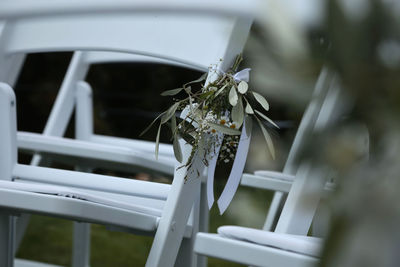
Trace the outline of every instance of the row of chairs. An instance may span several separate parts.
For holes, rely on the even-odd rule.
[[[312,100],[303,117],[283,173],[262,171],[243,175],[242,184],[276,191],[263,231],[238,227],[222,227],[218,235],[207,233],[207,216],[202,179],[190,179],[185,184],[186,168],[177,169],[171,146],[166,144],[161,145],[159,161],[153,159],[154,144],[150,142],[97,135],[93,131],[91,93],[90,85],[83,81],[90,65],[101,62],[144,61],[167,63],[204,71],[217,62],[219,70],[226,70],[243,49],[255,14],[255,4],[236,1],[223,4],[210,1],[172,1],[167,4],[161,1],[119,1],[111,3],[104,1],[81,3],[72,1],[31,1],[20,0],[0,2],[0,64],[1,92],[0,119],[3,126],[0,130],[1,164],[0,206],[2,211],[0,219],[0,266],[13,266],[15,251],[29,217],[20,215],[16,224],[14,215],[37,213],[84,222],[105,224],[117,230],[138,233],[153,233],[155,237],[145,266],[204,266],[205,259],[196,255],[212,256],[255,266],[310,266],[317,262],[322,241],[307,236],[320,197],[326,187],[326,172],[311,163],[298,163],[299,155],[305,136],[331,123],[339,97],[339,90],[333,76],[326,70],[322,71]],[[66,51],[78,51],[74,55],[43,134],[16,132],[16,101],[10,84],[14,83],[25,54],[34,52]],[[172,185],[126,179],[84,172],[98,166],[121,170],[148,170],[173,175]],[[75,223],[74,266],[89,266],[89,224]],[[48,158],[74,164],[79,171],[66,171],[43,166]],[[74,108],[76,115],[76,139],[62,138]],[[18,164],[17,150],[36,153],[30,165]],[[189,156],[191,148],[180,141],[185,161]],[[305,206],[303,200],[312,194],[315,198]],[[96,50],[132,53],[91,52]]]

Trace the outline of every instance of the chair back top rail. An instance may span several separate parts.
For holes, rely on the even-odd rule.
[[[125,1],[117,2],[113,9],[111,3],[98,1],[93,2],[87,1],[82,2],[46,1],[34,2],[21,0],[16,2],[1,1],[0,6],[0,19],[6,23],[6,28],[3,32],[0,44],[5,54],[38,52],[75,51],[79,50],[124,52],[156,57],[174,61],[204,69],[224,59],[221,68],[225,69],[232,64],[235,55],[240,53],[247,38],[252,21],[252,17],[244,16],[239,12],[234,16],[228,12],[210,12],[216,8],[214,4],[197,1],[174,1],[158,5],[161,1],[151,1],[145,4],[141,1],[133,1],[129,4]],[[62,10],[63,15],[57,15],[57,10]],[[170,8],[176,6],[183,6],[180,8]],[[111,7],[107,11],[104,7]],[[230,54],[232,58],[225,58]],[[92,8],[98,12],[93,12]]]
[[[6,0],[1,2],[0,18],[7,18],[36,17],[56,15],[85,14],[97,14],[128,13],[132,14],[139,13],[182,13],[193,15],[200,14],[219,15],[230,15],[244,17],[253,17],[256,13],[261,1],[255,0],[249,0],[245,1],[239,0],[222,0],[218,1],[210,0],[171,0],[167,1],[161,0],[148,0],[144,1],[138,0],[115,0],[111,1],[105,0],[88,1],[74,0],[61,0],[57,1],[41,0],[37,0],[34,2],[27,0],[16,1],[10,0]]]

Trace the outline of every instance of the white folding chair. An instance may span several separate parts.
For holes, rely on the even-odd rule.
[[[305,161],[300,165],[292,182],[289,187],[289,192],[276,227],[274,231],[260,230],[236,226],[219,227],[219,234],[201,233],[197,234],[195,244],[195,251],[200,254],[254,266],[266,266],[270,267],[289,266],[313,266],[317,264],[323,242],[320,238],[307,236],[320,199],[323,193],[329,173],[325,168]],[[324,84],[326,95],[323,101],[323,106],[316,115],[312,125],[307,126],[314,131],[319,131],[337,119],[340,114],[340,91],[336,82],[330,78]],[[317,87],[321,86],[319,80]],[[323,72],[322,77],[327,74]]]
[[[275,228],[284,204],[288,192],[289,192],[294,180],[295,174],[297,171],[299,159],[299,155],[305,143],[305,140],[314,129],[315,124],[319,114],[327,106],[323,102],[327,100],[328,89],[331,87],[327,86],[332,82],[332,73],[329,73],[327,69],[323,69],[318,78],[313,94],[300,123],[283,169],[281,172],[262,170],[256,171],[252,174],[244,173],[241,180],[241,185],[251,187],[275,191],[272,201],[269,207],[265,223],[263,229],[267,231],[273,231]],[[326,186],[326,190],[332,190],[333,186],[330,182]]]
[[[0,6],[0,18],[13,26],[7,31],[8,38],[2,57],[8,54],[42,51],[80,50],[85,49],[114,50],[159,56],[194,65],[207,66],[223,58],[218,67],[223,70],[232,63],[234,57],[243,47],[252,19],[246,16],[239,18],[232,16],[216,16],[223,6],[193,2],[177,1],[167,7],[158,1],[152,1],[146,4],[135,2],[92,3],[78,4],[74,2],[61,2],[41,1],[32,6],[31,1],[16,2],[2,2]],[[26,183],[12,183],[15,189],[1,189],[1,206],[6,210],[26,211],[34,213],[42,213],[86,221],[95,222],[148,231],[156,230],[156,236],[147,262],[148,266],[171,266],[175,259],[186,221],[198,188],[200,179],[191,179],[189,183],[183,184],[184,168],[175,172],[173,184],[161,216],[157,216],[157,212],[148,207],[141,208],[142,203],[136,198],[146,196],[152,198],[166,199],[169,186],[139,181],[128,181],[97,175],[16,164],[16,158],[14,101],[9,87],[2,84],[3,102],[2,120],[6,126],[1,133],[5,140],[2,158],[3,172],[2,176],[6,180],[15,179],[19,181],[46,182],[79,187],[81,191],[89,191],[84,197],[95,195],[94,199],[108,200],[112,195],[119,200],[129,198],[123,195],[137,195],[129,201],[140,204],[139,212],[99,204],[95,202],[57,197],[27,192]],[[8,244],[14,238],[6,233],[12,233],[9,217],[5,215],[3,219],[4,225],[1,229],[6,238],[2,239],[4,267],[11,264],[13,246]],[[81,152],[85,142],[72,143],[71,140],[59,139],[60,144],[53,144],[53,150],[47,152],[72,156]],[[190,15],[180,15],[187,18],[187,24],[177,24],[175,18],[179,10],[191,13],[212,11],[208,21]],[[151,168],[148,157],[137,153],[129,156],[134,164]],[[109,146],[89,147],[86,151],[93,149],[104,155],[108,153]],[[169,48],[145,40],[146,38],[174,44]],[[159,12],[160,16],[142,20],[150,11]],[[142,17],[140,23],[128,11]],[[109,214],[103,217],[101,213],[94,213],[95,210]],[[47,189],[39,189],[32,185],[34,192]],[[199,47],[206,51],[202,54],[197,51]],[[123,27],[125,32],[112,30]],[[246,10],[247,6],[241,5],[240,11]],[[98,194],[98,189],[109,191]],[[50,176],[60,177],[57,181]],[[33,7],[27,12],[26,6]],[[53,16],[62,12],[63,16]],[[173,53],[168,49],[175,47]],[[212,37],[213,42],[206,41]],[[39,34],[41,38],[33,38]],[[115,195],[121,192],[123,196]],[[166,9],[169,13],[163,14]],[[198,45],[193,47],[192,42]],[[52,188],[57,191],[62,189]]]
[[[158,63],[172,65],[196,70],[204,72],[209,70],[198,66],[192,66],[169,60],[153,57],[123,53],[93,51],[89,52],[85,51],[79,51],[74,53],[65,79],[62,85],[46,126],[43,135],[48,136],[62,136],[72,115],[71,104],[75,109],[75,139],[96,143],[112,145],[118,147],[129,148],[135,151],[139,151],[153,155],[154,151],[155,143],[132,139],[114,137],[94,134],[93,128],[92,101],[92,93],[90,87],[81,81],[85,78],[87,72],[92,64],[131,62],[152,63]],[[90,225],[83,223],[74,223],[74,230],[73,261],[73,266],[77,266],[88,265],[90,253]],[[18,137],[19,148],[31,152],[38,151],[32,148],[32,142],[26,140],[31,140],[36,137],[36,141],[43,140],[42,135],[23,132],[19,132]],[[160,157],[168,161],[170,166],[168,175],[173,175],[175,161],[172,146],[167,144],[161,144]],[[17,239],[16,246],[18,247],[21,241],[29,221],[29,216],[25,215],[18,218],[17,231]],[[115,158],[110,158],[110,161],[115,161],[115,167],[122,170],[136,171],[128,162],[119,161]],[[204,218],[208,216],[203,207],[203,211],[200,217],[203,218],[199,227],[200,231],[207,231],[207,224],[208,220]],[[37,154],[33,158],[31,164],[36,166],[40,164],[41,156]],[[160,162],[155,159],[153,164],[157,165]],[[109,167],[109,163],[105,164]]]

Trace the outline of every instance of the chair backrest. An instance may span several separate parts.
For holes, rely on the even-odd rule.
[[[280,216],[275,231],[277,232],[302,235],[307,235],[309,230],[320,199],[330,172],[326,167],[320,166],[314,162],[306,163],[302,162],[299,167]],[[331,72],[331,78],[323,89],[325,97],[317,103],[322,106],[318,108],[318,112],[312,120],[314,123],[310,126],[310,130],[316,131],[320,131],[327,128],[330,124],[336,121],[343,111],[341,92],[340,87],[337,80]],[[307,111],[315,108],[311,106]]]
[[[140,1],[116,2],[111,5],[107,2],[100,2],[96,4],[64,1],[51,2],[45,1],[32,2],[28,1],[5,1],[1,2],[0,19],[3,26],[0,37],[0,62],[6,62],[10,56],[35,52],[88,50],[93,51],[119,51],[160,58],[201,69],[207,69],[212,64],[218,64],[219,69],[227,69],[232,63],[236,54],[240,53],[246,40],[252,20],[251,16],[244,16],[251,5],[242,8],[242,17],[232,16],[229,7],[234,9],[235,5],[226,3],[228,7],[223,11],[220,6],[222,2],[218,3],[195,1],[185,1],[179,0],[167,4],[156,1],[148,1],[146,5]],[[62,111],[64,115],[60,117],[51,114],[49,118],[50,127],[46,127],[44,133],[59,136],[64,132],[73,108],[73,102],[69,101],[58,107],[56,114]],[[75,71],[68,71],[66,81],[84,79],[86,66],[81,62],[90,62],[90,53],[87,61],[82,53],[73,59],[71,64],[76,66]],[[62,10],[63,14],[55,15]]]
[[[99,13],[89,11],[85,14],[67,13],[57,16],[52,15],[46,16],[45,10],[41,13],[35,14],[36,2],[24,1],[9,2],[2,1],[0,19],[11,18],[4,23],[6,28],[1,35],[2,59],[8,54],[50,51],[74,51],[78,50],[131,52],[135,54],[152,56],[167,59],[185,64],[207,68],[212,64],[217,64],[222,58],[221,69],[226,68],[232,64],[235,55],[240,53],[248,34],[252,19],[247,17],[221,16],[213,16],[209,14],[196,14],[171,10],[169,12],[157,13],[158,8],[150,2],[145,10],[141,1],[131,1],[132,8],[132,14],[126,11],[117,13],[112,11]],[[75,4],[61,1],[56,4],[49,2],[54,8],[64,9]],[[33,10],[27,14],[26,9],[20,10],[22,5],[30,6]],[[191,1],[177,1],[185,5]],[[206,15],[207,19],[201,18]]]
[[[294,175],[297,173],[298,169],[299,159],[303,146],[305,145],[306,139],[314,131],[317,124],[321,125],[320,122],[317,123],[321,110],[324,109],[324,104],[328,97],[327,95],[332,83],[333,75],[326,67],[321,72],[316,83],[310,102],[306,108],[296,133],[282,172],[285,174]],[[284,203],[286,196],[284,193],[276,191],[274,195],[263,228],[265,230],[274,230],[280,216],[280,212]],[[319,121],[322,121],[320,117]]]

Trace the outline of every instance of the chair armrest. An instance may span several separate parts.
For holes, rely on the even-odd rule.
[[[254,174],[243,174],[241,181],[241,185],[263,189],[284,192],[289,192],[294,177],[292,176],[283,174],[278,172],[262,171],[263,175],[259,175],[261,171],[260,172],[256,172],[258,175]]]
[[[248,173],[243,174],[241,181],[241,185],[251,187],[269,190],[276,191],[284,192],[288,193],[295,177],[294,175],[284,174],[280,172],[262,170],[260,171],[255,171],[254,174],[246,174]],[[336,187],[336,184],[332,182],[327,182],[325,186],[325,191],[330,192],[334,191]]]

